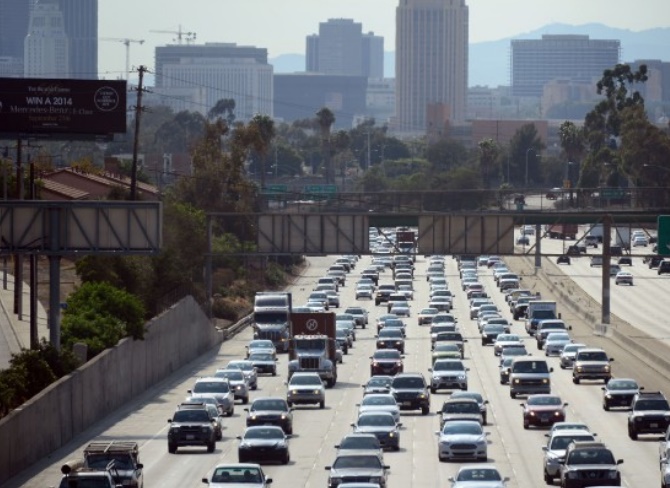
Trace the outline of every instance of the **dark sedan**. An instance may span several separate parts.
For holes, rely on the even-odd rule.
[[[238,448],[238,459],[240,463],[250,462],[271,461],[277,461],[283,464],[288,464],[290,457],[288,443],[288,437],[281,428],[276,426],[254,426],[247,428],[243,436],[236,437],[241,441]]]
[[[371,376],[380,375],[390,375],[392,376],[403,371],[403,357],[399,351],[394,349],[379,349],[374,352],[373,356],[370,357],[371,360],[370,371]]]
[[[535,394],[528,397],[526,403],[522,403],[523,413],[523,425],[525,430],[532,426],[552,426],[554,423],[566,421],[565,408],[568,404],[563,402],[559,396],[547,394]]]
[[[603,391],[603,409],[608,410],[613,407],[621,407],[630,408],[632,403],[633,398],[641,389],[637,382],[633,379],[620,378],[616,379],[610,379],[602,389]]]
[[[377,339],[376,345],[377,349],[395,349],[403,353],[405,348],[405,341],[401,330],[397,329],[389,329],[383,328],[376,337]]]
[[[293,416],[292,411],[285,399],[274,397],[264,397],[255,399],[249,407],[244,409],[249,413],[246,420],[247,427],[261,425],[272,425],[281,427],[286,434],[293,434]]]

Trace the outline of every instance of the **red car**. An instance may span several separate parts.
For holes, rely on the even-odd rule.
[[[371,358],[371,376],[380,375],[387,375],[394,376],[395,374],[403,372],[403,356],[398,350],[392,349],[377,349]]]
[[[550,427],[556,422],[566,421],[565,407],[569,405],[562,402],[561,398],[557,395],[545,394],[537,394],[528,396],[526,403],[522,403],[523,413],[523,425],[525,430],[532,426],[545,426]]]

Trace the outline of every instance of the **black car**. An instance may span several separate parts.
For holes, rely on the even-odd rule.
[[[622,265],[632,266],[632,258],[629,256],[623,256],[618,259],[617,264]]]
[[[401,329],[391,329],[383,328],[376,337],[377,338],[376,345],[377,349],[395,349],[403,353],[405,349],[405,341]]]
[[[180,409],[175,412],[172,419],[169,419],[170,426],[168,432],[168,452],[172,454],[176,453],[178,447],[187,446],[207,446],[207,452],[214,452],[216,444],[216,433],[209,414],[205,407],[197,409]]]
[[[623,378],[616,378],[608,381],[607,385],[602,388],[603,392],[603,409],[606,411],[613,407],[621,407],[630,408],[634,397],[641,389],[635,380]]]
[[[566,264],[570,265],[571,263],[571,259],[569,255],[565,254],[564,254],[557,257],[557,264]]]
[[[560,466],[560,486],[564,488],[581,488],[595,486],[601,486],[605,483],[609,486],[621,486],[621,477],[618,467],[624,460],[616,460],[611,451],[603,443],[587,441],[574,441],[566,448],[565,460]]]
[[[370,357],[371,360],[370,371],[371,376],[380,375],[394,375],[403,372],[403,357],[399,351],[394,349],[379,349],[374,352],[373,356]]]
[[[430,408],[430,393],[426,382],[422,374],[418,373],[400,373],[395,376],[391,384],[391,392],[395,398],[398,405],[401,410],[421,410],[422,415],[428,415]]]
[[[276,461],[282,464],[288,464],[290,457],[288,443],[289,435],[285,434],[281,428],[276,426],[255,426],[248,427],[243,435],[236,438],[240,440],[238,451],[238,461],[241,463],[267,461]]]
[[[271,374],[272,376],[276,376],[277,372],[276,358],[272,354],[259,352],[257,353],[252,352],[247,359],[253,364],[259,374],[264,373]]]
[[[664,260],[659,263],[658,268],[658,272],[657,270],[658,275],[669,273],[670,273],[670,261]]]
[[[281,427],[286,434],[293,434],[293,409],[289,407],[285,399],[276,397],[263,397],[255,399],[250,406],[244,410],[248,412],[246,423],[247,427],[258,425],[273,425]]]
[[[670,405],[664,395],[660,392],[639,392],[633,398],[631,405],[631,411],[628,417],[628,435],[632,440],[636,440],[639,434],[665,434],[670,424]]]

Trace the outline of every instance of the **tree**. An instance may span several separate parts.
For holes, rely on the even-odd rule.
[[[333,171],[331,159],[331,147],[330,134],[331,128],[335,121],[335,116],[331,110],[325,107],[316,112],[316,119],[317,125],[320,131],[322,148],[322,152],[325,169],[326,183],[333,183]]]
[[[540,180],[539,175],[539,160],[541,152],[545,147],[538,135],[537,130],[534,124],[530,123],[524,125],[518,129],[510,141],[509,150],[510,162],[509,160],[510,178],[516,185],[525,186],[526,182],[530,185]]]
[[[269,149],[276,134],[274,122],[268,115],[257,115],[248,123],[248,134],[250,137],[248,143],[258,154],[261,161],[260,176],[260,186],[264,190],[266,176],[267,156]]]
[[[426,150],[426,159],[431,163],[433,172],[439,172],[448,171],[464,164],[467,160],[467,149],[459,142],[444,138],[428,146]]]
[[[221,99],[216,102],[215,106],[210,109],[207,115],[208,119],[211,120],[218,118],[216,117],[224,116],[224,119],[229,126],[232,126],[236,118],[235,113],[236,103],[234,99]]]
[[[497,159],[500,152],[500,149],[497,143],[492,139],[488,138],[480,141],[478,145],[480,154],[479,153],[479,158],[481,174],[485,189],[490,189],[490,176],[493,172],[493,167]]]

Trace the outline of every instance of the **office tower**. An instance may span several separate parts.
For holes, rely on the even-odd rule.
[[[512,95],[517,96],[538,97],[542,96],[545,84],[553,80],[567,80],[577,83],[592,83],[594,79],[600,79],[605,69],[612,68],[620,62],[620,40],[595,40],[586,35],[543,35],[541,39],[511,40],[511,65]]]
[[[383,37],[376,36],[372,33],[362,34],[362,24],[354,22],[353,19],[330,19],[319,24],[319,34],[307,35],[306,42],[306,71],[330,75],[361,76],[379,78],[383,77]]]
[[[267,50],[253,47],[225,43],[207,43],[203,45],[169,45],[156,48],[156,86],[168,102],[171,90],[175,90],[175,99],[184,98],[186,89],[200,90],[192,95],[191,99],[197,96],[204,100],[204,104],[191,107],[190,110],[206,114],[220,99],[234,99],[236,104],[235,111],[237,121],[248,121],[257,114],[273,116],[273,68],[267,61]]]
[[[65,29],[69,44],[69,77],[80,79],[97,79],[98,75],[98,0],[58,0],[63,17]]]
[[[24,41],[28,31],[30,8],[31,3],[30,0],[0,0],[0,56],[23,59],[24,53]]]
[[[399,132],[424,132],[427,128],[427,106],[440,107],[440,112],[448,115],[449,121],[464,121],[466,110],[468,69],[468,28],[469,10],[464,0],[400,0],[396,13],[396,127]]]
[[[57,0],[40,0],[31,11],[28,32],[24,42],[24,76],[30,78],[69,78],[69,45],[64,26],[64,20]]]

